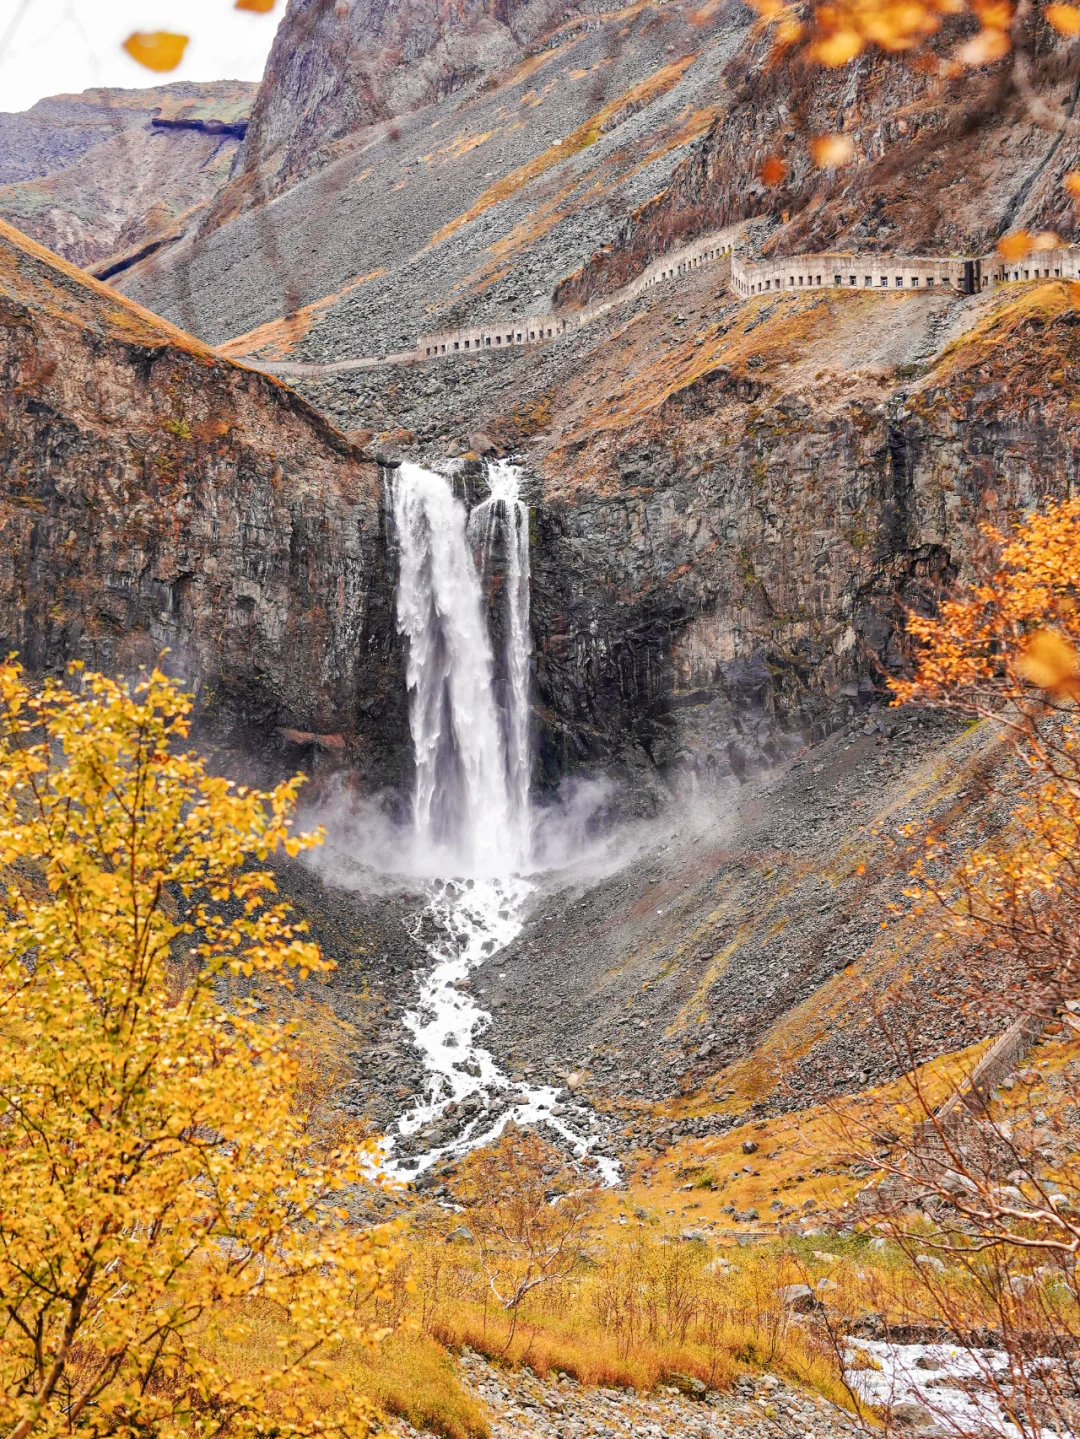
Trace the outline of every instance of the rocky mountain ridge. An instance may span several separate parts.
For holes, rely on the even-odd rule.
[[[135,91],[104,89],[43,100],[23,114],[0,116],[0,217],[77,265],[116,275],[137,255],[177,242],[227,180],[258,89],[257,85],[229,81],[199,85],[185,81]]]

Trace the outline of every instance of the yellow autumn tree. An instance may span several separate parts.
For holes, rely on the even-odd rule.
[[[1074,1360],[1080,1344],[1077,1262],[1080,1258],[1080,1162],[1068,1106],[1055,1100],[1039,1071],[1024,1069],[1001,1090],[996,1087],[1046,1021],[1057,1015],[1078,1031],[1080,1022],[1066,1006],[1080,989],[1080,500],[1069,500],[1030,514],[1008,531],[984,528],[986,560],[975,577],[929,615],[910,615],[907,628],[917,645],[912,677],[892,685],[897,701],[946,709],[983,724],[986,741],[977,772],[981,822],[977,832],[928,832],[907,893],[914,910],[944,923],[940,938],[951,941],[950,964],[967,970],[972,991],[1014,1019],[1000,1050],[985,1054],[989,1067],[969,1075],[961,1092],[940,1105],[916,1069],[905,1077],[907,1103],[898,1110],[903,1137],[882,1135],[880,1113],[840,1120],[853,1157],[880,1173],[860,1199],[861,1219],[877,1225],[907,1255],[930,1312],[969,1353],[972,1331],[989,1323],[1005,1364],[978,1362],[980,1394],[1026,1439],[1074,1431],[1080,1419]]]
[[[931,617],[912,615],[907,625],[919,648],[914,677],[893,687],[898,701],[950,709],[992,723],[1007,748],[994,781],[1009,819],[995,840],[956,855],[944,836],[928,835],[912,896],[918,904],[933,896],[959,943],[1002,961],[1002,973],[1021,976],[1024,1008],[1043,1015],[1080,993],[1080,632],[1080,500],[1073,499],[1028,516],[1009,536],[988,528],[983,535],[1000,562]]]
[[[130,686],[73,670],[68,686],[52,680],[35,692],[11,663],[0,668],[0,1129],[0,1431],[10,1439],[39,1435],[251,1434],[360,1436],[369,1429],[369,1405],[339,1385],[334,1364],[343,1347],[375,1340],[362,1303],[382,1291],[397,1241],[392,1227],[362,1229],[348,1220],[348,1197],[364,1169],[364,1150],[311,1145],[293,1097],[297,1069],[287,1026],[260,1023],[244,1000],[227,997],[249,976],[281,981],[330,967],[279,901],[264,862],[280,846],[293,855],[319,841],[291,829],[298,778],[266,793],[234,786],[181,747],[189,732],[189,700],[159,671]],[[273,1318],[276,1342],[261,1363],[230,1364],[255,1313]]]

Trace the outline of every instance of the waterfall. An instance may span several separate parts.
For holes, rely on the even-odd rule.
[[[501,540],[505,558],[505,592],[506,626],[505,649],[506,701],[504,706],[507,782],[512,818],[524,856],[530,856],[530,796],[532,760],[529,691],[531,644],[530,615],[530,557],[529,508],[519,497],[520,469],[505,460],[487,466],[489,497],[476,506],[469,517],[469,535],[480,548],[484,577],[490,576]]]
[[[468,990],[469,973],[510,944],[519,933],[536,891],[526,874],[530,858],[530,583],[529,510],[519,497],[520,471],[507,461],[486,466],[489,495],[468,513],[446,477],[406,462],[393,473],[392,500],[400,557],[396,624],[408,642],[407,681],[414,756],[413,843],[427,899],[407,925],[432,962],[418,978],[417,1007],[403,1017],[426,1069],[424,1086],[381,1143],[380,1171],[411,1180],[439,1161],[491,1142],[508,1123],[544,1125],[584,1160],[602,1132],[597,1121],[560,1086],[511,1080],[479,1040],[492,1020]],[[595,1161],[607,1183],[618,1180],[618,1163],[605,1157]]]
[[[530,758],[528,686],[530,658],[528,509],[517,497],[518,470],[508,463],[488,467],[492,495],[474,510],[472,522],[446,477],[410,463],[402,463],[393,478],[393,512],[400,553],[396,624],[408,643],[407,675],[410,726],[415,762],[412,826],[420,858],[438,872],[489,875],[519,871],[528,860]],[[501,707],[482,573],[490,569],[499,538],[505,539],[506,673],[505,702]],[[472,544],[480,546],[482,570],[478,570]]]

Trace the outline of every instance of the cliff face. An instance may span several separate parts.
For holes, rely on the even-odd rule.
[[[307,732],[309,745],[352,750],[358,768],[377,771],[407,732],[397,719],[405,691],[392,638],[392,582],[380,527],[380,482],[376,467],[284,385],[225,360],[0,223],[0,531],[0,643],[36,672],[58,669],[73,657],[108,671],[129,672],[169,648],[168,666],[196,687],[202,714],[260,743],[280,743],[279,729]]]
[[[493,83],[557,17],[561,22],[600,7],[583,0],[568,6],[560,0],[467,0],[449,7],[432,0],[392,0],[384,5],[358,0],[343,5],[333,0],[291,0],[273,45],[249,132],[238,160],[235,179],[214,209],[209,225],[217,224],[251,203],[270,197],[341,152],[342,143],[373,125],[408,112],[490,76]]]
[[[545,474],[536,575],[539,685],[554,769],[594,753],[609,758],[631,739],[649,762],[745,775],[866,708],[887,676],[902,665],[902,616],[970,566],[980,525],[1072,491],[1080,465],[1080,439],[1072,416],[1080,383],[1080,330],[1066,284],[1058,283],[965,304],[949,299],[880,302],[847,296],[751,301],[682,343],[639,334],[637,354],[610,354],[576,381],[561,431],[539,461]],[[926,355],[928,340],[951,329],[955,338],[943,351]],[[692,296],[681,315],[693,323]]]
[[[238,81],[201,85],[179,82],[138,91],[92,90],[81,95],[51,97],[22,114],[0,117],[0,217],[79,266],[117,271],[129,255],[177,241],[227,179],[258,88]]]

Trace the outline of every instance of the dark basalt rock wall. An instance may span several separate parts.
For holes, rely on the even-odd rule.
[[[762,389],[749,404],[730,374],[718,374],[671,398],[647,429],[613,440],[583,442],[575,462],[589,478],[569,489],[549,481],[534,523],[533,608],[545,779],[579,765],[616,759],[662,770],[677,764],[741,777],[824,735],[881,696],[887,677],[905,667],[904,615],[928,605],[987,548],[979,528],[1074,492],[1080,470],[1080,434],[1072,408],[1080,379],[1080,324],[1061,283],[1025,296],[924,379],[881,400],[863,397],[844,405]]]
[[[401,661],[392,619],[393,573],[383,529],[380,473],[367,457],[284,385],[230,362],[0,225],[0,597],[0,644],[36,673],[58,670],[74,657],[105,671],[129,673],[169,648],[168,666],[197,687],[200,712],[222,732],[264,748],[284,744],[338,757],[379,780],[399,777],[408,740]]]

